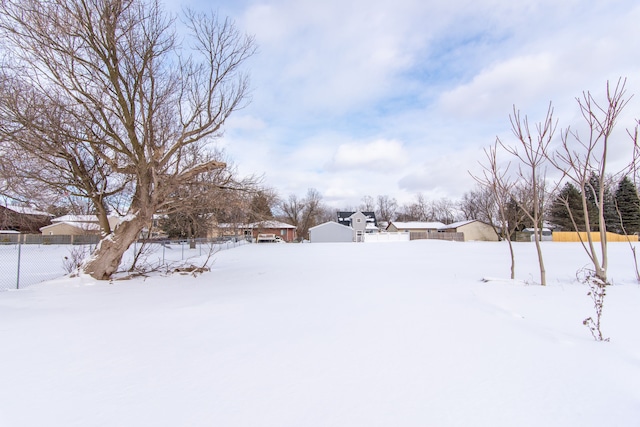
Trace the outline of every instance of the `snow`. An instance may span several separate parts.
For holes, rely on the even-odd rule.
[[[589,261],[579,244],[543,242],[549,286],[535,285],[538,275],[534,245],[526,243],[515,244],[517,280],[509,280],[509,257],[506,243],[415,241],[402,243],[246,245],[216,254],[211,272],[197,276],[179,275],[103,283],[86,277],[58,279],[18,291],[0,292],[0,338],[2,353],[0,368],[0,426],[515,426],[635,426],[640,418],[640,286],[635,282],[632,255],[627,243],[610,244],[610,273],[615,284],[608,289],[602,329],[611,342],[595,342],[581,320],[594,314],[587,287],[576,282],[575,273]]]

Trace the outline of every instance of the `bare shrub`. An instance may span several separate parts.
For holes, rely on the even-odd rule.
[[[69,255],[63,258],[63,267],[64,271],[68,274],[76,274],[84,261],[89,252],[88,248],[84,246],[73,246],[69,251]]]
[[[590,296],[593,302],[595,311],[595,318],[590,316],[583,321],[583,325],[587,326],[596,341],[604,341],[608,342],[610,338],[604,338],[601,329],[601,323],[607,284],[598,276],[594,270],[586,268],[578,271],[577,276],[578,281],[589,286],[589,291],[587,295]]]

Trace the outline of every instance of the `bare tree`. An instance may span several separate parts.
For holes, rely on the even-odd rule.
[[[298,235],[300,239],[308,238],[309,229],[318,224],[318,218],[324,211],[322,203],[322,196],[315,188],[309,188],[304,201],[304,208],[302,212],[302,217],[299,226]]]
[[[373,197],[369,195],[367,195],[362,198],[362,202],[359,207],[360,212],[371,212],[375,211],[375,201]]]
[[[277,205],[280,212],[279,218],[288,223],[296,227],[296,231],[299,238],[303,236],[299,232],[302,220],[303,212],[306,203],[296,195],[291,193],[286,200],[283,200]]]
[[[515,279],[515,256],[511,236],[517,226],[517,221],[509,221],[508,212],[508,205],[512,197],[512,191],[514,184],[509,175],[509,163],[504,169],[500,169],[498,164],[497,153],[498,142],[485,151],[487,164],[480,163],[483,169],[483,176],[472,176],[484,189],[492,195],[492,199],[496,206],[499,214],[500,231],[497,233],[507,239],[509,248],[511,264],[510,271],[511,279]]]
[[[400,208],[397,216],[397,220],[402,221],[428,221],[428,216],[429,204],[422,193],[417,193],[414,202],[404,205]]]
[[[439,199],[431,201],[428,205],[428,220],[433,221],[438,221],[447,224],[455,222],[459,217],[458,205],[450,199],[445,197]]]
[[[302,200],[292,193],[287,200],[282,201],[278,206],[281,213],[280,218],[296,227],[296,232],[300,241],[308,236],[308,230],[317,224],[320,219],[326,217],[327,209],[323,206],[321,194],[315,188],[309,188],[305,197]]]
[[[620,114],[629,101],[625,91],[626,79],[619,79],[616,85],[612,87],[607,81],[606,101],[602,103],[597,102],[590,92],[584,92],[581,98],[576,98],[581,114],[587,125],[587,134],[584,138],[579,132],[568,128],[562,132],[562,142],[560,148],[553,153],[547,152],[547,157],[556,168],[563,173],[564,177],[575,184],[582,196],[582,203],[584,230],[593,230],[592,220],[597,217],[600,239],[600,249],[598,254],[594,240],[590,232],[586,232],[587,242],[581,242],[593,265],[595,276],[603,283],[607,283],[607,269],[608,263],[605,206],[606,176],[607,159],[611,136]],[[593,204],[588,201],[589,194],[593,199]]]
[[[532,206],[528,209],[523,206],[525,213],[533,223],[534,237],[539,263],[541,285],[546,285],[546,275],[540,242],[540,229],[542,225],[545,175],[544,164],[546,160],[545,152],[553,137],[557,126],[557,121],[553,117],[553,107],[549,104],[545,119],[535,125],[537,135],[532,135],[527,116],[521,117],[520,111],[513,107],[513,113],[510,117],[512,131],[518,141],[516,146],[505,145],[498,137],[498,143],[508,152],[520,160],[521,164],[518,170],[518,174],[522,181],[532,192],[531,202]]]
[[[225,216],[229,207],[237,206],[244,214],[240,222],[256,222],[259,214],[252,211],[252,202],[261,192],[257,187],[259,179],[253,176],[238,178],[236,169],[226,162],[227,167],[212,170],[201,174],[175,188],[169,195],[160,213],[164,216],[160,226],[171,237],[178,237],[190,239],[191,248],[195,248],[195,238],[203,238],[208,236],[215,225]],[[203,162],[209,161],[213,156],[219,161],[224,161],[224,155],[221,151],[207,155]]]
[[[376,200],[376,211],[375,211],[378,221],[389,222],[395,219],[396,212],[398,208],[397,202],[395,198],[391,198],[386,195],[379,195]]]
[[[404,204],[400,206],[396,216],[396,220],[401,222],[412,221],[419,221],[419,213],[417,207],[415,203],[410,203],[408,204]]]
[[[469,191],[464,193],[462,199],[458,202],[458,207],[461,212],[465,220],[479,219],[481,215],[481,193],[486,190],[480,188],[478,191],[474,190]]]
[[[245,103],[249,82],[240,68],[255,51],[253,38],[242,35],[230,20],[220,20],[217,16],[186,11],[185,22],[190,37],[182,44],[176,37],[174,20],[165,13],[156,0],[5,0],[0,4],[0,31],[5,59],[0,76],[0,137],[16,154],[14,162],[21,175],[57,191],[65,190],[90,199],[98,214],[104,238],[82,269],[97,279],[107,279],[115,272],[125,251],[156,212],[161,210],[174,190],[200,174],[226,166],[217,160],[201,163],[201,154],[220,131],[228,116]],[[126,220],[113,231],[108,227],[106,199],[127,189],[131,188]],[[181,45],[189,46],[189,51],[182,51]]]

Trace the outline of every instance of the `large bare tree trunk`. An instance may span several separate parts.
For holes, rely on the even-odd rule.
[[[80,270],[94,278],[100,280],[107,280],[116,272],[122,260],[123,255],[129,246],[138,239],[140,233],[147,222],[141,217],[134,217],[123,222],[116,227],[115,231],[101,240],[91,257],[86,260]]]

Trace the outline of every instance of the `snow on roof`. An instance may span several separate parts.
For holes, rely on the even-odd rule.
[[[411,222],[393,222],[389,223],[392,224],[398,229],[439,229],[446,226],[441,222],[429,222],[413,221]]]
[[[58,226],[64,224],[69,226],[87,231],[100,231],[101,229],[100,225],[96,223],[88,222],[72,222],[64,221],[62,222],[56,222],[50,225],[45,226],[40,228],[41,231],[47,229]]]
[[[443,228],[449,229],[456,228],[466,225],[473,222],[478,221],[476,220],[463,220],[465,221],[460,221],[453,223],[445,225]]]
[[[334,221],[327,221],[327,222],[320,224],[310,228],[309,231],[319,228],[328,227],[326,226],[336,227],[340,227],[345,228],[353,231],[352,227],[347,226],[336,222]]]
[[[98,215],[65,215],[60,217],[54,218],[51,221],[54,223],[60,223],[64,222],[69,223],[99,223]],[[112,215],[109,215],[108,218],[111,219],[116,218],[121,220],[125,218],[123,218]]]
[[[0,234],[20,234],[20,232],[15,230],[0,230]]]
[[[32,215],[45,216],[51,217],[52,215],[46,212],[40,211],[37,210],[29,207],[15,206],[9,205],[10,206],[5,206],[5,208],[14,212],[28,215]]]
[[[86,222],[90,223],[99,221],[97,215],[66,215],[52,219],[52,222],[57,223],[63,223],[61,222],[69,223]]]
[[[272,220],[268,220],[270,221],[255,222],[257,223],[248,224],[250,228],[288,228],[295,229],[296,227],[292,225],[283,222]]]
[[[269,221],[264,221],[246,224],[220,223],[216,226],[219,228],[227,228],[250,229],[258,228],[267,229],[295,229],[296,227],[292,225],[283,222],[272,220],[267,220]]]

